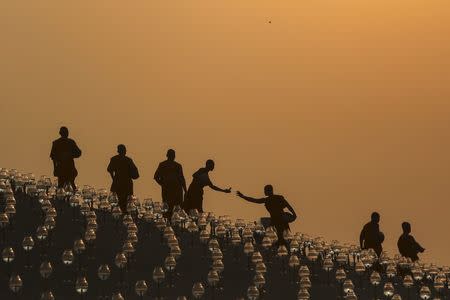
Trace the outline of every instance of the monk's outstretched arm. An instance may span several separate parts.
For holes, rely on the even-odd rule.
[[[265,199],[263,198],[258,199],[247,196],[246,196],[239,191],[237,191],[236,195],[243,199],[249,202],[260,204],[261,204],[265,203]]]
[[[214,185],[215,184],[211,183],[210,182],[209,187],[212,189],[216,191],[222,192],[225,193],[229,193],[231,192],[231,188],[225,189],[223,189]]]

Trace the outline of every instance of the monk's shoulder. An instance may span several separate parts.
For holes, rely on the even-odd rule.
[[[115,163],[116,162],[119,160],[119,155],[114,155],[116,156],[111,157],[110,161]]]

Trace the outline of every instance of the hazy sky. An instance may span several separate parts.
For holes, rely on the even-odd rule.
[[[387,237],[385,247],[395,254],[401,221],[410,220],[416,237],[427,250],[426,260],[450,264],[450,241],[447,237],[450,226],[450,3],[446,0],[367,0],[316,0],[312,1],[222,0],[150,1],[1,1],[0,6],[0,108],[2,123],[0,166],[51,175],[50,147],[60,125],[67,125],[84,153],[77,163],[79,172],[78,183],[106,187],[110,184],[106,166],[118,143],[125,143],[142,176],[135,184],[138,196],[159,199],[159,189],[152,179],[155,168],[169,147],[175,148],[187,179],[209,158],[216,160],[216,168],[211,176],[216,184],[256,196],[262,195],[263,185],[270,183],[291,202],[300,217],[294,229],[332,239],[357,242],[360,229],[374,209],[382,214],[381,227]],[[208,192],[205,196],[205,209],[248,219],[266,214],[263,206],[246,203],[234,196]]]

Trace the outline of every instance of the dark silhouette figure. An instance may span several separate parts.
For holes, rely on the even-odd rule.
[[[68,138],[69,134],[67,127],[60,127],[59,133],[61,137],[53,142],[50,157],[52,159],[54,168],[53,174],[58,178],[58,187],[64,187],[69,184],[70,184],[74,191],[76,190],[75,179],[78,174],[77,170],[75,167],[74,159],[80,157],[82,152],[81,151],[74,140]]]
[[[283,234],[286,229],[290,229],[288,224],[296,220],[297,216],[291,205],[287,201],[282,195],[276,195],[273,193],[273,189],[272,185],[266,185],[264,188],[264,192],[266,197],[258,199],[246,196],[239,191],[237,191],[237,195],[245,200],[253,203],[264,204],[266,208],[270,215],[271,225],[274,226],[277,232],[278,240],[278,245],[286,244]],[[290,211],[292,215],[291,215],[283,210],[286,208]]]
[[[406,222],[403,222],[402,225],[403,233],[398,240],[398,243],[397,243],[400,254],[405,257],[409,258],[413,261],[415,261],[419,260],[418,253],[422,253],[426,250],[418,243],[417,243],[412,235],[410,235],[411,231],[411,227],[410,223]]]
[[[183,209],[188,212],[192,209],[196,209],[200,212],[203,212],[203,188],[207,186],[216,191],[227,193],[231,193],[231,188],[225,189],[220,188],[214,185],[211,181],[208,173],[214,169],[215,164],[213,160],[208,160],[205,167],[200,169],[193,174],[193,179],[189,187],[185,196],[185,200],[183,203]]]
[[[175,162],[175,152],[172,148],[167,151],[167,160],[160,163],[154,175],[154,180],[161,186],[162,190],[162,198],[163,202],[167,203],[169,208],[166,216],[171,216],[173,211],[174,206],[178,205],[181,206],[183,201],[183,190],[185,194],[187,190],[182,167],[178,162]]]
[[[138,170],[132,159],[126,156],[126,147],[121,144],[117,146],[118,155],[112,157],[108,166],[107,170],[110,174],[112,179],[111,191],[117,194],[119,205],[123,213],[127,213],[127,202],[129,196],[133,195],[133,179],[138,179],[139,175]]]
[[[379,257],[382,253],[382,244],[384,240],[384,235],[379,229],[380,214],[374,211],[371,216],[371,221],[364,226],[361,232],[360,237],[360,243],[361,249],[373,249]]]

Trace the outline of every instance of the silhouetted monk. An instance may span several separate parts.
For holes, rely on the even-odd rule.
[[[402,225],[403,233],[400,237],[397,244],[398,246],[399,251],[402,256],[409,258],[413,261],[415,261],[419,260],[418,253],[422,253],[426,250],[418,243],[417,243],[412,235],[410,235],[411,231],[411,227],[410,223],[406,222],[403,222]]]
[[[167,203],[169,208],[167,215],[171,217],[174,206],[178,205],[181,206],[183,201],[183,190],[186,194],[187,189],[182,167],[179,163],[175,162],[175,152],[172,148],[167,151],[167,160],[160,163],[154,175],[154,180],[161,186],[162,190],[162,198],[163,202]]]
[[[81,157],[81,151],[74,140],[68,138],[69,132],[67,127],[60,127],[59,133],[61,137],[53,142],[51,151],[50,156],[53,162],[54,170],[53,174],[58,178],[58,187],[64,187],[69,184],[72,186],[73,190],[76,190],[75,179],[78,174],[77,170],[75,167],[74,159]]]
[[[129,196],[133,195],[133,179],[139,178],[138,170],[132,159],[126,156],[126,147],[121,144],[117,146],[118,155],[112,157],[108,166],[107,170],[110,174],[112,179],[111,192],[115,192],[117,194],[119,205],[123,213],[127,213],[127,202]]]
[[[227,193],[231,193],[231,188],[225,189],[220,188],[214,185],[211,181],[208,173],[213,170],[215,165],[213,160],[208,160],[205,167],[200,169],[193,174],[193,180],[188,189],[183,204],[183,209],[188,212],[192,209],[196,209],[200,212],[203,212],[203,188],[207,186],[216,191]]]
[[[278,240],[278,244],[286,244],[283,234],[286,229],[290,229],[288,224],[296,220],[297,216],[291,205],[287,201],[282,195],[276,195],[273,193],[273,189],[272,185],[266,185],[264,188],[264,193],[266,197],[258,199],[246,196],[239,191],[237,191],[237,195],[245,200],[253,203],[264,204],[266,208],[270,215],[271,221],[271,225],[274,226],[277,232]],[[293,214],[287,218],[287,213],[283,211],[286,208]]]
[[[379,229],[380,214],[374,211],[371,216],[371,221],[364,226],[361,232],[360,237],[360,243],[361,249],[373,249],[379,257],[382,253],[382,244],[384,240],[384,235]]]

